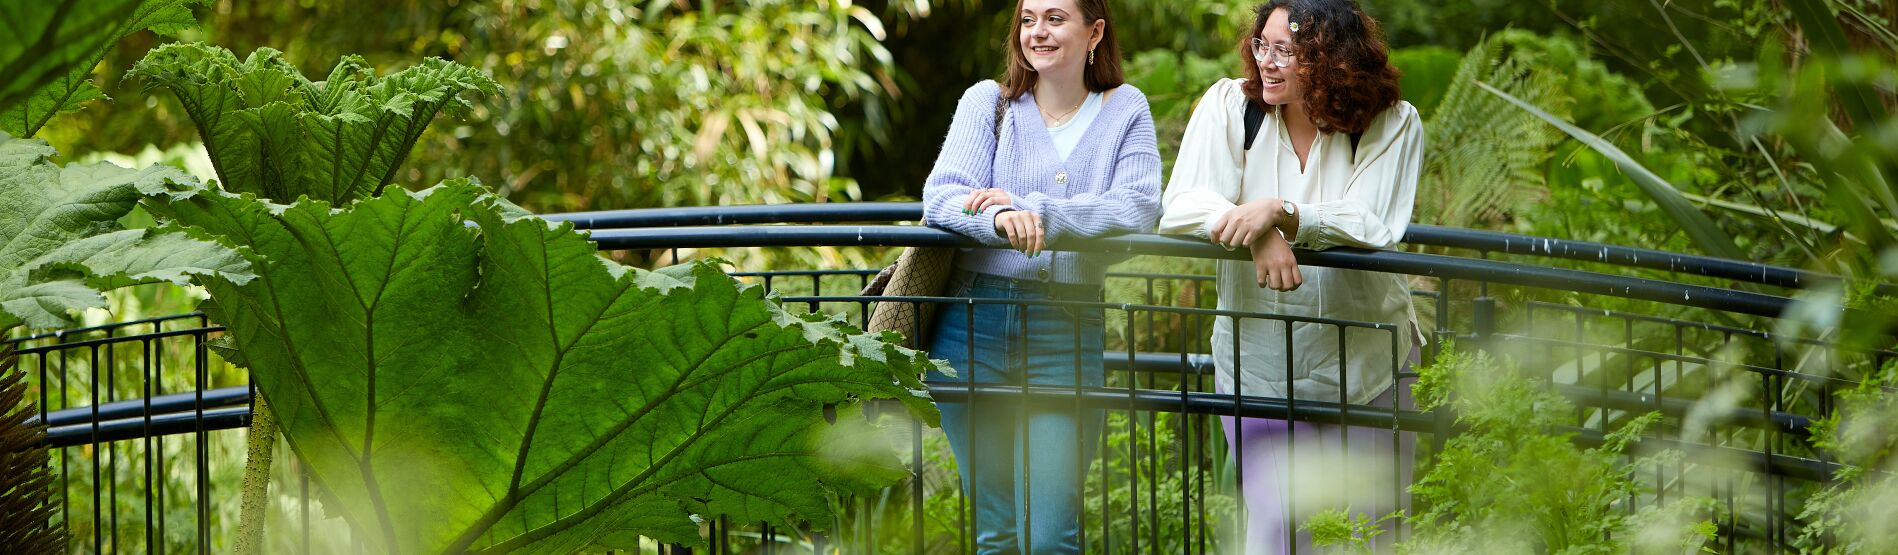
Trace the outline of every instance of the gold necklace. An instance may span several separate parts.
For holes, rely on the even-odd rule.
[[[1082,101],[1077,103],[1073,108],[1066,112],[1060,117],[1051,117],[1051,119],[1055,122],[1051,125],[1060,126],[1066,118],[1076,113],[1081,105],[1085,103],[1086,95],[1084,95]],[[1040,113],[1045,117],[1050,117],[1044,109]]]

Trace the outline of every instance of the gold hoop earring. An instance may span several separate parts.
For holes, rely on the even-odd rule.
[[[1090,65],[1094,64],[1095,60],[1095,49],[1090,49],[1087,63]]]

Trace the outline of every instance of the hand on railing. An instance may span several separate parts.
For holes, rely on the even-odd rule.
[[[985,188],[973,191],[965,204],[964,210],[968,214],[980,214],[991,206],[1011,206],[1012,198],[1005,190],[998,188]]]
[[[1040,216],[1031,212],[1020,210],[1008,210],[997,215],[995,219],[995,228],[997,232],[1008,239],[1012,248],[1031,257],[1037,256],[1045,247],[1045,231]]]
[[[1280,198],[1267,198],[1242,204],[1224,213],[1209,230],[1212,242],[1232,250],[1237,247],[1252,247],[1258,242],[1266,238],[1267,234],[1279,225],[1284,205]]]
[[[1279,233],[1267,233],[1264,239],[1254,242],[1250,245],[1257,281],[1260,287],[1268,287],[1280,291],[1292,291],[1301,286],[1303,281],[1302,274],[1289,242]]]

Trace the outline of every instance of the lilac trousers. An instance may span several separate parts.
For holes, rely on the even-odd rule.
[[[1274,555],[1290,552],[1295,541],[1298,553],[1316,553],[1307,534],[1297,530],[1312,514],[1329,509],[1347,509],[1351,515],[1368,515],[1373,521],[1409,505],[1409,494],[1404,490],[1413,480],[1415,434],[1388,429],[1246,417],[1236,427],[1231,416],[1221,417],[1228,446],[1239,465],[1239,480],[1247,513],[1244,552],[1249,555]],[[1407,382],[1387,390],[1368,405],[1389,408],[1393,394],[1399,396],[1402,409],[1415,409]],[[1381,553],[1392,549],[1400,521],[1384,521],[1386,533],[1377,537],[1372,547]],[[1219,393],[1230,393],[1221,385]]]

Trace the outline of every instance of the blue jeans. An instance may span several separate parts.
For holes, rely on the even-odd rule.
[[[973,512],[977,554],[1082,553],[1079,542],[1084,479],[1102,434],[1104,411],[1097,409],[1078,410],[1073,401],[1039,402],[991,398],[939,403],[942,425],[956,457],[963,486]],[[991,385],[1101,386],[1104,382],[1104,310],[1099,308],[955,303],[939,308],[929,349],[932,357],[947,360],[960,376],[954,378],[932,373],[929,379],[952,386]],[[984,299],[1100,301],[1100,287],[1054,284],[959,272],[948,287],[950,296]]]

